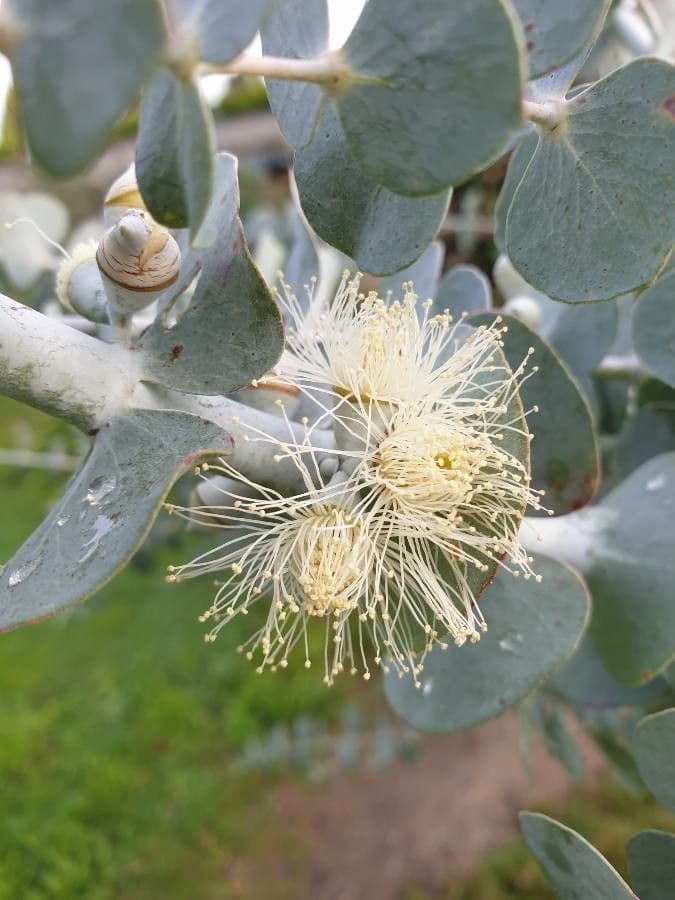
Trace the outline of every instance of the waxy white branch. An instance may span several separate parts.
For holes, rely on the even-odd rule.
[[[305,487],[299,472],[290,459],[274,462],[275,448],[268,442],[255,443],[255,430],[261,431],[281,443],[303,439],[304,429],[299,425],[292,425],[293,435],[282,417],[260,411],[222,396],[184,394],[143,380],[142,357],[131,347],[106,343],[10,299],[0,294],[0,392],[65,421],[92,435],[108,420],[126,409],[134,408],[179,410],[206,418],[222,428],[234,439],[234,449],[229,461],[245,476],[270,485],[285,493],[301,491]],[[320,446],[330,449],[333,440],[331,433],[322,431],[315,436]],[[326,455],[325,476],[330,477],[332,458]]]

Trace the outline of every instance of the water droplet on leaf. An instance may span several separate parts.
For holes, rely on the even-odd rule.
[[[98,549],[102,539],[118,526],[118,522],[114,519],[100,513],[97,517],[94,523],[92,536],[82,547],[83,553],[78,562],[83,563],[90,559]]]
[[[112,492],[116,487],[117,482],[114,478],[105,476],[99,476],[91,482],[85,496],[85,502],[91,506],[97,508],[103,505],[105,500]]]
[[[36,570],[40,562],[40,557],[38,557],[33,560],[27,562],[11,573],[8,580],[8,584],[11,588],[25,581]]]

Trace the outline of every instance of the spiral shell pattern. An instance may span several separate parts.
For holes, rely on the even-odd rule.
[[[110,301],[119,311],[127,313],[143,308],[176,281],[180,267],[180,250],[176,241],[166,230],[156,224],[147,213],[134,209],[122,217],[119,222],[107,231],[99,244],[96,256],[97,264],[103,276],[111,282],[116,290],[108,292]]]

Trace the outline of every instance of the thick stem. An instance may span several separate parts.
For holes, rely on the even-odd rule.
[[[185,394],[141,381],[143,374],[135,353],[125,347],[103,342],[0,295],[0,392],[67,421],[90,433],[122,409],[133,408],[181,410],[210,420],[228,432],[234,440],[233,454],[228,461],[246,477],[273,487],[286,494],[297,493],[306,489],[300,472],[289,458],[275,463],[280,444],[303,441],[304,427],[281,417],[260,411],[225,397]],[[317,455],[322,479],[330,478],[335,469],[335,459],[328,451]],[[329,451],[333,445],[332,431],[316,433],[316,444]],[[258,441],[256,431],[264,434],[269,439]]]
[[[519,536],[522,544],[528,551],[541,553],[563,560],[583,574],[589,573],[593,567],[593,551],[604,533],[611,527],[613,512],[599,505],[562,516],[547,518],[524,517]]]
[[[595,371],[596,376],[607,378],[616,378],[638,383],[642,382],[648,378],[648,374],[642,365],[637,355],[633,354],[618,355],[610,354],[605,357]]]
[[[347,70],[338,52],[330,52],[311,59],[290,59],[281,57],[265,56],[257,57],[245,54],[223,65],[199,65],[199,74],[211,74],[215,73],[239,75],[260,76],[269,79],[298,81],[329,85],[334,85],[347,75]]]
[[[301,473],[290,458],[274,461],[280,455],[279,445],[303,440],[304,427],[278,416],[258,410],[222,396],[190,395],[144,383],[139,386],[134,398],[134,406],[145,408],[179,409],[205,418],[226,430],[234,440],[233,452],[227,461],[247,478],[272,487],[287,495],[298,493],[306,489]],[[334,456],[328,452],[315,453],[322,478],[327,479],[332,475],[336,466]],[[315,443],[328,451],[335,445],[332,432],[322,430],[315,435]],[[264,434],[267,439],[257,440],[256,432]]]
[[[654,51],[659,31],[653,32],[649,24],[639,15],[636,3],[623,1],[611,13],[611,22],[617,30],[633,53],[637,55],[645,55]]]
[[[128,405],[139,377],[133,355],[123,348],[105,343],[10,299],[0,294],[0,390],[5,394],[73,424],[87,432],[93,431],[116,412]]]

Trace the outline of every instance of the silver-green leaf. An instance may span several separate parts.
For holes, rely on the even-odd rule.
[[[0,576],[0,631],[50,616],[72,603],[90,597],[124,567],[145,538],[168,491],[179,476],[188,470],[206,454],[228,455],[232,445],[231,438],[217,426],[198,417],[177,411],[131,410],[104,424],[97,435],[89,455],[45,520],[8,563]]]
[[[528,282],[551,297],[570,302],[608,299],[647,285],[659,272],[672,248],[675,231],[675,178],[671,161],[675,156],[675,66],[663,60],[643,58],[632,62],[565,102],[565,121],[554,130],[540,133],[539,142],[512,199],[506,222],[506,250],[512,262]]]
[[[262,48],[265,54],[293,59],[312,58],[324,52],[328,44],[329,28],[327,0],[278,0],[272,14],[261,29]],[[308,82],[280,81],[266,78],[265,83],[270,106],[284,136],[290,145],[296,148],[305,147],[314,133],[324,97],[322,90],[318,85]]]
[[[665,453],[645,463],[597,504],[559,519],[545,520],[532,526],[544,537],[543,547],[549,552],[557,553],[575,564],[583,574],[593,594],[593,618],[589,633],[606,669],[622,685],[635,685],[649,682],[671,662],[675,649],[675,605],[673,601],[673,584],[675,580],[675,563],[671,533],[675,507],[675,453]]]
[[[490,282],[481,270],[472,265],[457,265],[447,271],[441,280],[434,298],[433,313],[440,313],[447,309],[456,321],[465,313],[475,313],[487,311],[492,302],[492,294]]]
[[[635,894],[616,871],[592,845],[576,832],[551,818],[538,813],[522,812],[518,816],[526,843],[561,900],[638,900]]]
[[[638,299],[633,314],[633,338],[635,350],[649,372],[670,386],[675,388],[675,265],[671,265],[649,290],[645,291]]]
[[[641,900],[671,900],[675,883],[675,834],[653,830],[646,830],[637,834],[627,843],[626,850],[631,880]]]
[[[577,651],[567,664],[552,679],[550,685],[556,692],[574,703],[590,710],[603,710],[626,706],[641,706],[652,700],[663,698],[667,693],[668,688],[662,679],[656,679],[648,684],[640,686],[628,686],[620,684],[608,671],[589,636],[585,635]]]
[[[139,346],[146,378],[187,393],[225,394],[242,387],[274,366],[283,349],[283,333],[280,311],[250,256],[238,214],[239,200],[236,159],[228,154],[219,154],[216,166],[216,188],[212,202],[197,239],[200,248],[189,251],[183,258],[181,276],[174,289],[174,299],[187,288],[199,272],[199,279],[187,307],[173,324],[173,308],[166,309],[140,338]]]
[[[33,159],[51,175],[68,176],[80,171],[101,151],[113,126],[134,100],[142,84],[150,74],[164,45],[165,37],[161,11],[157,0],[111,0],[105,3],[94,3],[90,0],[68,0],[58,3],[48,0],[11,0],[12,13],[16,16],[19,38],[12,52],[13,70],[24,127]]]
[[[611,0],[542,0],[514,0],[514,5],[520,17],[525,35],[529,62],[530,76],[534,78],[545,74],[551,69],[560,67],[578,53],[597,29],[599,21],[603,20],[609,8]]]
[[[675,709],[671,708],[645,717],[637,726],[634,738],[634,748],[639,771],[646,785],[660,803],[672,812],[675,812],[675,781],[673,777],[673,762],[675,758]]]
[[[424,250],[435,236],[447,213],[451,192],[446,190],[435,196],[416,198],[397,195],[364,175],[353,160],[332,102],[327,101],[311,142],[295,154],[294,174],[303,210],[310,224],[319,237],[353,259],[360,269],[374,275],[390,274],[409,266]]]
[[[211,115],[200,95],[198,85],[190,79],[182,80],[169,70],[159,70],[143,95],[136,149],[135,171],[140,190],[149,211],[158,222],[170,228],[189,228],[193,237],[202,223],[210,202],[213,185],[213,163],[215,148]]]
[[[536,133],[532,132],[523,137],[510,156],[506,173],[495,208],[495,224],[494,241],[501,253],[506,253],[506,221],[513,198],[538,144],[538,137]]]
[[[427,0],[412,10],[408,0],[369,0],[343,50],[343,59],[351,74],[335,93],[339,113],[351,149],[363,172],[393,191],[413,195],[433,194],[463,181],[495,155],[521,123],[522,48],[513,12],[499,0]]]
[[[385,677],[385,691],[392,708],[417,729],[434,732],[450,732],[469,727],[499,714],[521,700],[545,681],[575,650],[587,624],[589,615],[589,595],[581,579],[571,568],[555,560],[537,555],[532,566],[542,577],[542,581],[516,579],[502,569],[481,600],[481,610],[488,624],[488,630],[478,643],[458,647],[451,645],[446,651],[436,647],[428,654],[420,677],[421,688],[415,689],[412,677],[399,678],[392,672]]]
[[[212,64],[224,64],[231,60],[242,52],[254,38],[258,30],[269,15],[275,0],[205,0],[178,0],[187,14],[183,26],[189,28],[197,40],[199,59]]]

